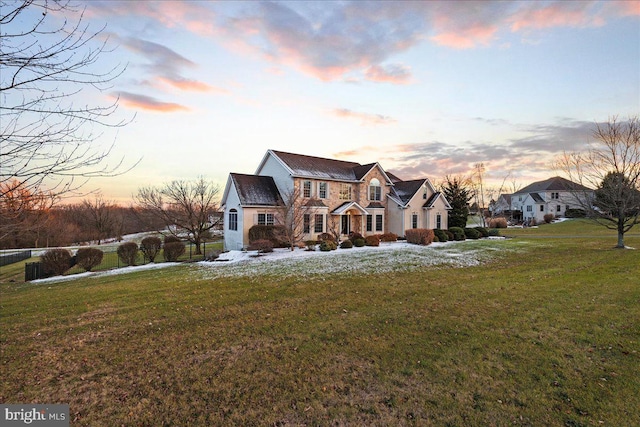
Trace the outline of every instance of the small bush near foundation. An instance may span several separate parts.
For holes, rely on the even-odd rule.
[[[340,243],[340,248],[343,249],[349,249],[353,247],[353,244],[351,240],[344,240],[344,241]]]
[[[489,233],[487,228],[479,226],[478,227],[474,227],[474,229],[478,231],[481,235],[483,238],[489,237]]]
[[[144,256],[150,260],[150,262],[154,262],[155,258],[159,253],[161,249],[162,242],[160,238],[149,236],[151,237],[146,237],[141,241],[140,250],[143,252]]]
[[[353,245],[356,247],[362,247],[366,245],[366,242],[364,238],[362,237],[353,240]]]
[[[71,267],[71,261],[72,257],[70,252],[65,249],[53,249],[46,251],[41,257],[40,256],[43,270],[46,276],[61,275]]]
[[[103,251],[95,248],[81,248],[77,250],[76,257],[76,263],[87,272],[90,271],[101,263],[104,255]]]
[[[134,242],[127,242],[120,245],[117,249],[117,253],[119,258],[125,265],[130,266],[136,266],[136,261],[138,250],[138,245]]]
[[[453,234],[454,238],[453,240],[460,241],[465,240],[466,238],[465,234],[463,229],[459,227],[450,227],[449,230]]]
[[[495,217],[497,218],[493,218],[489,219],[488,224],[489,228],[507,228],[508,223],[507,222],[506,218],[502,217]]]
[[[269,240],[265,239],[262,239],[251,242],[248,248],[248,250],[256,250],[260,253],[268,253],[273,252],[273,243]]]
[[[319,247],[320,249],[320,251],[330,251],[335,250],[337,249],[337,245],[331,240],[325,240],[321,242]]]
[[[552,222],[554,218],[554,215],[550,213],[549,214],[545,214],[543,218],[545,223],[547,223],[548,224]]]
[[[466,238],[471,239],[478,239],[481,237],[481,233],[477,230],[473,228],[465,228],[464,230],[464,234]]]
[[[435,229],[434,232],[435,237],[437,237],[439,242],[446,242],[449,240],[445,230],[439,229]]]
[[[164,245],[163,256],[165,261],[172,262],[176,262],[180,256],[184,254],[186,250],[185,244],[180,241],[173,241],[175,242],[165,243]]]
[[[353,243],[353,240],[360,238],[363,238],[362,234],[361,234],[357,232],[350,232],[349,235],[349,241],[350,239]]]
[[[455,237],[453,233],[448,230],[443,230],[444,232],[447,236],[448,241],[454,241],[455,239]]]
[[[421,245],[428,245],[432,243],[435,235],[433,230],[421,228],[415,229],[409,229],[405,231],[405,236],[408,243],[416,244]]]
[[[366,236],[365,241],[366,246],[379,246],[380,242],[380,239],[378,235],[369,235],[371,236]]]
[[[385,233],[380,236],[380,241],[385,242],[394,242],[398,240],[398,236],[394,233],[388,232],[389,233]]]
[[[496,237],[496,236],[500,236],[500,233],[499,229],[495,228],[493,229],[489,229],[489,236]]]
[[[315,251],[316,249],[316,245],[319,243],[315,240],[307,240],[306,242],[305,240],[306,250],[311,251]]]

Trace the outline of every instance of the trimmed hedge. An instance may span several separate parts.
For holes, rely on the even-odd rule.
[[[435,235],[433,230],[429,229],[419,228],[411,229],[405,230],[405,236],[408,243],[416,244],[421,245],[428,245],[432,243]]]
[[[331,240],[325,240],[321,242],[319,247],[320,249],[320,251],[330,251],[335,250],[337,249],[337,245]]]
[[[449,230],[453,235],[453,240],[460,241],[464,240],[467,238],[463,229],[459,227],[450,227]]]
[[[136,266],[136,261],[138,250],[138,245],[134,242],[126,242],[118,246],[117,251],[118,256],[121,261],[128,266]]]
[[[380,242],[380,239],[378,235],[369,235],[371,236],[366,236],[365,241],[366,246],[379,246]]]
[[[184,254],[186,250],[186,247],[184,243],[180,241],[172,241],[174,242],[165,243],[164,245],[163,256],[165,261],[172,262],[176,262],[180,256]]]
[[[388,232],[381,235],[380,236],[380,241],[385,242],[394,242],[398,240],[398,236],[394,233]]]
[[[497,218],[492,218],[488,220],[488,224],[489,228],[507,228],[508,224],[506,218],[502,217],[495,217]]]
[[[46,276],[61,275],[71,267],[72,261],[72,257],[70,251],[63,249],[51,249],[47,251],[40,257],[43,270]]]
[[[447,242],[449,239],[447,233],[446,234],[445,230],[439,229],[435,229],[433,230],[435,237],[437,237],[439,242]]]
[[[161,239],[157,237],[150,236],[144,238],[141,242],[140,249],[143,253],[150,261],[150,262],[154,262],[155,258],[159,253],[161,249],[162,243]]]
[[[482,236],[480,232],[477,230],[473,228],[464,228],[464,234],[466,238],[471,239],[478,239]]]
[[[356,247],[363,247],[366,245],[366,241],[365,239],[361,237],[361,238],[354,239],[353,244]]]
[[[180,239],[175,236],[171,235],[169,235],[164,237],[164,244],[166,244],[176,242],[180,242]]]
[[[284,235],[284,227],[280,225],[253,225],[249,230],[249,242],[251,243],[255,241],[262,240],[267,240],[271,241],[274,247],[278,247],[282,246],[281,239],[278,237]]]
[[[353,244],[351,240],[344,240],[344,241],[340,243],[340,248],[343,249],[349,249],[353,247]]]
[[[543,218],[545,223],[549,224],[550,223],[552,222],[554,218],[554,214],[548,213],[549,214],[545,214]]]
[[[481,236],[482,237],[484,238],[489,237],[489,233],[488,229],[484,227],[479,226],[473,228],[479,232],[480,232]]]
[[[103,251],[95,248],[79,248],[76,253],[76,264],[88,272],[101,263],[104,255]]]

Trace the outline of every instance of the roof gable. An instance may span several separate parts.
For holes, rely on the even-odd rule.
[[[404,181],[396,182],[393,189],[394,194],[398,200],[402,202],[403,205],[406,205],[422,187],[425,183],[426,179],[419,179],[421,180]]]
[[[279,206],[283,205],[282,198],[278,190],[273,177],[269,176],[249,175],[243,174],[231,173],[230,178],[237,192],[241,205],[246,206]]]

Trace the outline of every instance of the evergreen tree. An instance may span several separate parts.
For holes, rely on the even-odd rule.
[[[467,218],[469,214],[469,209],[468,202],[473,198],[473,193],[467,180],[463,178],[446,176],[441,189],[452,208],[448,213],[448,223],[449,227],[457,227],[466,228]]]

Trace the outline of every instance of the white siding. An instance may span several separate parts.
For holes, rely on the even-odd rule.
[[[239,250],[243,248],[243,235],[244,223],[243,218],[244,216],[242,207],[236,190],[235,185],[231,184],[229,188],[225,205],[224,220],[224,250]],[[238,224],[237,231],[229,230],[229,211],[232,209],[236,209],[238,216]]]
[[[265,161],[263,167],[256,171],[256,175],[272,176],[281,195],[290,194],[293,187],[293,179],[287,169],[282,164],[280,161],[270,154]]]

